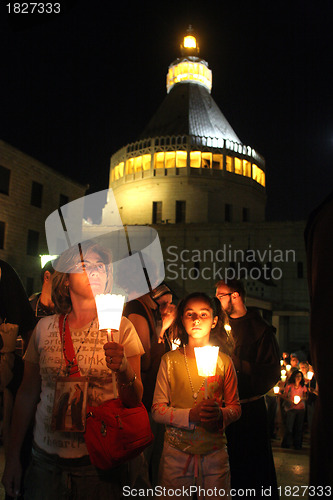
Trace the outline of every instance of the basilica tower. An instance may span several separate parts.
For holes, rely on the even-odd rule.
[[[122,219],[124,224],[150,224],[246,222],[260,222],[264,220],[266,198],[265,187],[265,161],[255,150],[241,141],[211,96],[212,74],[207,62],[200,58],[198,40],[190,26],[180,46],[180,57],[170,64],[167,75],[167,95],[157,111],[136,141],[117,151],[111,158],[109,187],[113,189]],[[108,205],[102,214],[104,223],[108,223]]]

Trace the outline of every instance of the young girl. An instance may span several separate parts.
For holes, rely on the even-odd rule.
[[[307,394],[307,389],[304,384],[304,377],[301,371],[297,370],[292,373],[285,388],[284,393],[282,396],[285,400],[285,404],[284,407],[286,412],[285,431],[281,447],[285,448],[289,448],[293,442],[295,449],[301,449],[302,443],[303,426],[305,413],[305,406],[304,401]],[[299,396],[299,402],[296,402],[295,397]]]
[[[236,375],[232,361],[226,354],[219,352],[216,370],[216,375],[208,378],[208,398],[204,399],[204,390],[205,378],[198,375],[194,351],[194,347],[202,347],[209,344],[211,330],[223,331],[224,324],[221,315],[217,310],[216,302],[203,293],[195,293],[186,297],[178,306],[175,324],[176,335],[181,340],[181,348],[167,353],[163,356],[157,378],[152,410],[153,418],[158,422],[166,424],[165,442],[160,465],[160,485],[168,489],[169,497],[176,488],[186,488],[185,497],[194,483],[202,488],[201,492],[197,491],[198,496],[203,499],[203,489],[216,488],[216,499],[220,488],[229,491],[229,463],[224,432],[225,427],[240,417],[241,411],[238,395]]]

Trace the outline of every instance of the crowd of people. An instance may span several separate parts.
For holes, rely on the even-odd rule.
[[[282,440],[281,445],[284,449],[293,447],[297,450],[302,449],[303,437],[305,427],[309,433],[312,426],[312,422],[316,400],[318,395],[318,386],[313,367],[310,364],[306,359],[307,355],[303,350],[298,353],[290,353],[284,352],[280,361],[281,367],[281,378],[277,385],[266,395],[266,402],[269,409],[269,428],[271,438],[277,439],[279,433]]]
[[[84,498],[121,499],[123,486],[147,488],[162,486],[168,491],[167,498],[177,488],[189,489],[194,484],[205,490],[223,489],[227,494],[233,487],[235,499],[243,496],[244,489],[253,488],[259,498],[268,487],[273,498],[279,498],[269,431],[269,415],[266,395],[278,382],[285,415],[282,447],[301,447],[304,415],[307,408],[307,422],[312,422],[311,395],[315,398],[317,389],[314,379],[309,380],[307,362],[291,361],[290,376],[282,388],[280,354],[274,327],[264,320],[258,311],[245,306],[246,293],[243,284],[237,280],[218,282],[211,298],[202,292],[193,293],[179,301],[165,283],[125,305],[116,341],[110,341],[105,331],[99,329],[95,295],[112,292],[113,274],[111,254],[107,249],[96,243],[87,241],[64,252],[53,266],[49,264],[42,271],[42,291],[28,301],[16,273],[5,262],[0,262],[1,322],[1,336],[5,337],[4,326],[16,325],[14,336],[21,335],[25,341],[24,374],[17,372],[12,362],[10,381],[0,378],[7,392],[13,378],[17,379],[11,405],[7,412],[7,428],[11,420],[11,433],[7,434],[6,463],[3,480],[8,498],[43,499]],[[128,407],[136,407],[142,400],[148,412],[155,439],[152,445],[136,458],[104,472],[91,464],[84,436],[84,405],[97,406],[106,401],[118,397]],[[220,347],[213,374],[205,377],[198,374],[195,351],[210,344]],[[71,389],[61,394],[67,397],[64,412],[60,410],[59,384],[66,378],[76,377]],[[7,300],[9,287],[16,305],[20,299],[19,318],[13,315]],[[74,347],[71,352],[64,336],[68,330]],[[66,411],[72,416],[67,428],[64,421]],[[87,380],[87,393],[84,393],[82,380]],[[1,375],[5,358],[1,353]],[[200,491],[197,498],[205,498]],[[297,395],[301,402],[294,403]]]

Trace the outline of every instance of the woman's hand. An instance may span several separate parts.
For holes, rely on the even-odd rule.
[[[115,342],[107,342],[104,346],[107,367],[115,372],[122,372],[126,370],[127,366],[127,359],[124,351],[124,347],[120,344]]]
[[[164,342],[164,335],[165,331],[169,328],[174,321],[176,317],[176,306],[173,304],[166,304],[168,303],[161,305],[159,309],[160,311],[162,322],[162,327],[160,332],[160,336],[158,341],[159,343]]]
[[[159,307],[163,325],[163,329],[165,330],[169,328],[174,320],[175,320],[176,314],[176,306],[173,304],[164,304]]]

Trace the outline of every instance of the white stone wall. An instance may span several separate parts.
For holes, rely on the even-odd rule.
[[[154,201],[162,201],[162,220],[166,223],[174,224],[176,220],[176,201],[186,201],[186,223],[225,222],[225,204],[230,204],[232,208],[232,222],[241,222],[243,215],[243,207],[248,209],[250,220],[260,222],[264,220],[265,205],[266,199],[263,189],[255,185],[253,180],[233,175],[233,177],[207,174],[186,176],[186,170],[181,170],[181,175],[170,175],[166,176],[158,175],[154,177],[131,177],[132,180],[123,179],[112,184],[113,189],[119,210],[124,224],[152,224],[152,205]],[[103,220],[108,220],[108,209],[107,204],[103,212]]]
[[[18,273],[25,287],[28,277],[33,278],[35,291],[40,290],[40,258],[26,254],[28,229],[39,232],[39,254],[48,253],[45,235],[45,220],[47,216],[59,207],[60,194],[67,196],[70,201],[84,196],[86,187],[81,185],[62,175],[36,160],[0,140],[0,164],[11,171],[9,195],[0,194],[0,220],[6,223],[5,242],[4,249],[0,249],[0,258],[12,265]],[[42,206],[39,208],[31,205],[31,189],[33,180],[43,185]]]

